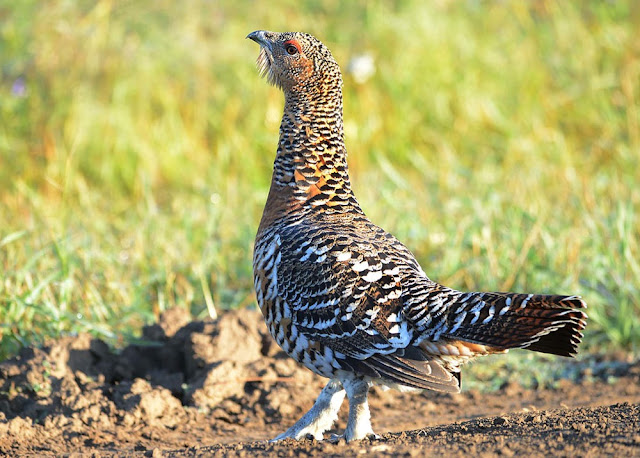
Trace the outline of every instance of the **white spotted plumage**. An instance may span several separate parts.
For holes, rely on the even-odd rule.
[[[522,348],[568,356],[575,354],[585,325],[584,302],[577,296],[553,296],[507,293],[463,293],[429,280],[409,249],[366,217],[352,192],[348,171],[342,117],[342,81],[340,68],[328,49],[317,39],[305,33],[255,31],[248,36],[262,46],[258,62],[261,74],[285,93],[285,105],[270,191],[256,238],[253,263],[256,297],[271,335],[290,356],[313,371],[330,379],[313,408],[278,439],[289,437],[298,439],[309,433],[317,439],[332,424],[346,391],[350,408],[345,437],[349,441],[373,434],[366,397],[368,388],[373,383],[404,390],[432,389],[452,392],[459,391],[460,366],[476,356]]]

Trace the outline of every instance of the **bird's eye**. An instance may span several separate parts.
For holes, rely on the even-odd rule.
[[[291,55],[295,55],[298,51],[296,47],[294,45],[290,44],[288,45],[287,45],[285,49],[286,49],[287,53]]]
[[[300,49],[298,44],[293,41],[290,41],[285,43],[285,51],[290,55],[294,55],[300,52]]]

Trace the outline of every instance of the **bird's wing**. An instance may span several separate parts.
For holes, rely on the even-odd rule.
[[[278,288],[283,301],[290,309],[291,318],[298,331],[311,340],[329,344],[334,350],[359,359],[364,359],[378,353],[390,353],[409,344],[413,334],[402,314],[402,286],[399,268],[393,260],[369,241],[355,232],[346,235],[334,234],[297,227],[293,227],[294,234],[281,233],[281,244],[291,244],[281,249],[282,254],[277,269],[277,284],[287,286]],[[305,235],[298,234],[298,230],[303,230]]]
[[[308,230],[297,226],[280,234],[281,243],[289,245],[281,253],[277,269],[277,284],[288,286],[279,289],[282,301],[289,310],[290,318],[298,333],[308,340],[328,346],[344,367],[375,378],[379,377],[401,385],[457,392],[458,383],[454,376],[439,363],[437,358],[429,356],[413,345],[417,331],[405,312],[408,289],[421,283],[416,277],[429,281],[405,247],[406,257],[398,256],[399,248],[387,249],[390,243],[399,243],[385,232],[375,227],[365,236],[355,230],[347,235]],[[306,232],[301,237],[300,230]]]

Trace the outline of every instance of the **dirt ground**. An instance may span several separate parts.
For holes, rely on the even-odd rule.
[[[0,455],[21,456],[174,456],[354,456],[367,453],[376,456],[469,456],[517,455],[640,456],[640,361],[592,360],[575,371],[575,380],[561,380],[551,389],[525,389],[514,382],[506,383],[499,391],[486,394],[470,389],[458,395],[427,393],[415,395],[373,389],[370,398],[373,427],[383,437],[349,444],[342,441],[285,441],[273,444],[266,440],[284,431],[310,407],[326,381],[301,368],[279,351],[268,335],[258,312],[244,310],[225,313],[216,321],[192,321],[184,311],[177,309],[166,312],[157,324],[144,328],[144,344],[131,345],[114,354],[104,342],[84,335],[51,341],[43,348],[25,348],[18,357],[0,363]],[[334,433],[340,434],[345,427],[346,402]]]

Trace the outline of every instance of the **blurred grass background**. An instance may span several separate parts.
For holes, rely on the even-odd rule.
[[[140,328],[170,306],[188,307],[196,317],[207,315],[207,302],[221,309],[254,305],[251,266],[253,240],[268,188],[282,106],[282,95],[259,78],[254,63],[259,47],[243,38],[255,29],[309,31],[329,45],[344,71],[356,56],[369,55],[375,62],[375,72],[366,82],[345,74],[345,126],[354,189],[368,216],[410,246],[431,278],[458,289],[582,294],[589,304],[590,319],[583,350],[639,353],[640,340],[640,6],[636,1],[328,1],[94,0],[0,1],[0,361],[22,347],[62,333],[88,331],[117,345],[137,336]]]

